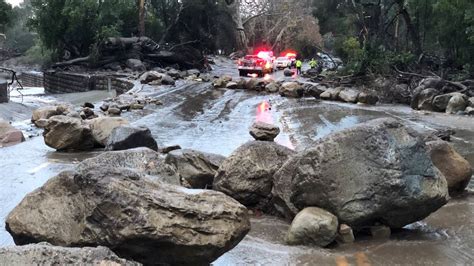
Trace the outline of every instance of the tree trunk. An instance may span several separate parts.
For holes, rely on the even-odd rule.
[[[139,0],[139,36],[141,37],[145,36],[145,0]]]
[[[242,51],[247,51],[248,47],[248,41],[246,36],[240,11],[240,0],[225,0],[226,6],[227,4],[228,11],[232,19],[235,26],[234,34],[236,42],[236,46],[237,50]]]

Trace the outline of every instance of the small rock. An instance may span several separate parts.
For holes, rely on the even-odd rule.
[[[474,97],[470,97],[467,102],[468,106],[469,107],[474,108]]]
[[[321,247],[325,247],[332,243],[336,238],[338,230],[338,220],[336,216],[322,209],[314,207],[307,207],[297,214],[292,223],[288,232],[287,239],[287,243],[291,245],[315,245]]]
[[[184,77],[181,74],[181,72],[175,69],[171,69],[167,71],[167,74],[171,77],[175,79],[178,79]]]
[[[472,116],[474,116],[474,107],[467,107],[465,111],[466,114]]]
[[[108,111],[109,107],[109,105],[105,103],[101,105],[100,109],[104,112]]]
[[[22,142],[25,141],[24,135],[23,135],[22,131],[17,129],[12,126],[6,121],[0,119],[0,147],[4,147],[14,145]]]
[[[125,150],[134,148],[143,147],[147,147],[155,151],[158,151],[158,146],[149,129],[145,127],[119,126],[113,129],[112,133],[111,133],[106,145],[106,150],[109,151]]]
[[[81,106],[85,108],[87,107],[88,108],[94,109],[95,107],[92,103],[86,102]]]
[[[349,226],[345,224],[341,224],[339,229],[337,237],[337,241],[341,243],[352,243],[356,240],[355,239],[352,228]]]
[[[177,145],[172,145],[174,146],[170,146],[164,147],[160,149],[159,150],[160,153],[167,154],[173,151],[182,149],[181,146]]]
[[[230,89],[234,90],[238,88],[238,83],[234,82],[229,82],[226,86],[227,89]]]
[[[391,230],[390,227],[382,225],[377,225],[379,226],[371,226],[370,229],[371,236],[375,239],[380,240],[385,240],[390,239],[391,234]]]
[[[251,126],[249,134],[256,140],[265,141],[274,141],[275,138],[279,135],[280,131],[279,127],[278,127],[274,125],[262,122],[256,122]]]
[[[107,111],[109,115],[116,116],[120,116],[122,112],[121,109],[114,107],[110,107]]]
[[[146,107],[142,104],[134,103],[130,105],[130,109],[133,110],[142,110]]]
[[[95,114],[93,110],[87,107],[83,109],[80,114],[80,117],[85,120],[88,119],[90,119],[95,118]]]

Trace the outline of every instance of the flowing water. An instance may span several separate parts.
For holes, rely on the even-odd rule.
[[[458,131],[453,143],[460,153],[474,165],[474,118],[451,116],[440,114],[429,114],[413,111],[406,106],[383,105],[372,107],[329,102],[321,102],[314,99],[290,99],[249,92],[212,89],[208,83],[180,83],[175,87],[154,88],[146,86],[139,93],[159,98],[163,102],[163,106],[148,106],[145,110],[124,114],[134,124],[147,126],[161,145],[175,145],[228,156],[240,145],[252,139],[247,130],[257,118],[257,111],[261,102],[268,102],[271,107],[264,119],[273,121],[281,127],[282,133],[276,141],[298,151],[311,145],[315,140],[358,123],[381,117],[395,117],[421,131],[427,131],[449,127]],[[453,199],[449,204],[425,220],[394,233],[390,241],[377,241],[362,237],[354,244],[335,247],[331,249],[316,249],[304,247],[289,247],[284,245],[284,237],[289,224],[272,217],[261,216],[252,218],[252,230],[239,245],[216,261],[216,265],[389,265],[397,264],[409,265],[451,265],[472,264],[474,256],[474,193],[468,192],[460,198]],[[59,153],[47,147],[41,137],[35,137],[21,144],[0,150],[0,220],[2,224],[8,214],[21,200],[25,195],[43,184],[49,179],[63,170],[72,168],[77,163],[98,153]],[[2,226],[0,230],[0,246],[13,245],[12,239]],[[71,97],[61,97],[60,100],[67,101],[81,96],[81,101],[99,101],[108,95],[90,97],[86,95]]]

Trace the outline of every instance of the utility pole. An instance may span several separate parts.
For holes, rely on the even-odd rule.
[[[145,0],[139,0],[139,36],[141,37],[145,36]]]

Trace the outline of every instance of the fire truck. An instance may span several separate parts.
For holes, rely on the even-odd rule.
[[[273,73],[275,69],[274,62],[275,59],[273,55],[273,52],[269,51],[261,51],[254,55],[247,55],[243,58],[238,61],[238,68],[240,76],[246,76],[249,74],[256,74],[261,77],[265,76],[267,74]]]

